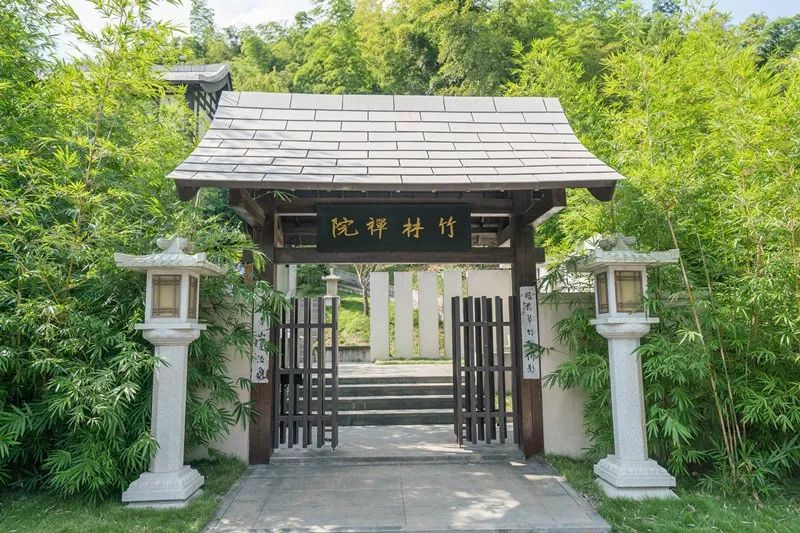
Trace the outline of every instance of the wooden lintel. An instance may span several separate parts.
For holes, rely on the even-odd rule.
[[[255,227],[259,227],[263,226],[266,214],[263,208],[250,196],[246,190],[240,189],[229,189],[229,206],[249,225]]]
[[[176,191],[177,195],[181,201],[188,201],[194,198],[199,191],[200,187],[188,186],[184,185],[176,184]]]
[[[587,188],[590,193],[599,201],[610,201],[613,197],[615,189],[616,182],[612,182],[611,186],[601,187],[591,187]]]
[[[275,261],[279,264],[450,264],[506,264],[512,261],[512,249],[507,247],[473,247],[470,251],[458,252],[338,252],[322,253],[311,247],[298,247],[296,248],[276,248],[275,253]],[[537,262],[544,261],[544,251],[539,248],[535,252]]]
[[[279,215],[288,216],[296,215],[300,216],[316,214],[316,205],[321,204],[410,204],[432,203],[436,204],[453,203],[470,204],[472,216],[508,216],[511,211],[511,199],[497,198],[368,198],[294,198],[277,202],[276,210]]]

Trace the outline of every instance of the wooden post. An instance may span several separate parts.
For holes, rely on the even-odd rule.
[[[522,366],[523,351],[520,313],[514,313],[513,331],[516,339],[514,356],[517,360],[520,373],[517,377],[520,393],[520,429],[521,433],[520,447],[527,457],[544,453],[542,397],[541,379],[522,379]],[[532,224],[525,223],[524,214],[532,202],[532,191],[513,191],[512,196],[512,214],[510,218],[511,229],[512,267],[512,280],[513,296],[520,302],[520,287],[536,285],[536,251],[534,247],[534,229]]]
[[[249,429],[249,464],[262,464],[268,462],[272,451],[272,429],[273,389],[274,361],[269,361],[267,376],[268,383],[253,383],[251,389],[251,401],[253,409],[259,413],[255,419],[251,421]],[[274,209],[266,210],[263,224],[254,227],[253,234],[253,240],[261,249],[265,255],[267,263],[264,270],[257,275],[259,279],[266,281],[275,287],[276,279],[275,246],[275,213]],[[270,336],[270,341],[276,341],[276,330],[271,327]]]

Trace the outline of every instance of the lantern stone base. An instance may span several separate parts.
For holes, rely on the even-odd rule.
[[[675,478],[656,462],[650,459],[642,461],[621,461],[614,455],[609,455],[594,466],[594,471],[598,478],[596,482],[608,497],[639,500],[648,499],[672,499],[677,497],[671,489],[677,484]]]
[[[185,507],[189,501],[202,493],[200,489],[204,482],[204,477],[194,469],[186,465],[176,472],[163,472],[157,473],[145,472],[122,493],[122,502],[127,503],[129,507],[146,508],[178,508]]]

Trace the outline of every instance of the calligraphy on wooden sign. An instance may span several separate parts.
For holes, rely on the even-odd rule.
[[[468,251],[471,247],[470,205],[466,204],[331,204],[317,206],[317,236],[316,247],[318,252],[418,251]]]
[[[534,286],[522,286],[520,289],[520,296],[519,300],[520,310],[521,338],[524,352],[527,352],[527,346],[531,343],[537,346],[539,345],[538,312],[538,305],[537,288]],[[523,359],[523,379],[540,379],[541,375],[540,366],[540,358],[537,356],[531,356],[526,353]]]

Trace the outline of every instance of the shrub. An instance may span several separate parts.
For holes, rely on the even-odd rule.
[[[250,242],[238,226],[206,211],[202,197],[189,205],[178,201],[172,184],[164,177],[192,147],[187,132],[193,120],[180,95],[169,99],[166,86],[153,71],[153,64],[169,59],[169,27],[148,19],[149,2],[97,1],[96,8],[115,23],[96,35],[85,30],[67,4],[54,4],[47,13],[40,4],[15,2],[0,14],[3,49],[0,55],[0,283],[0,481],[39,485],[61,494],[83,494],[96,499],[122,489],[147,466],[155,445],[149,433],[151,378],[155,360],[152,349],[132,327],[142,319],[144,279],[140,274],[118,270],[112,262],[113,252],[150,253],[156,237],[178,233],[192,239],[215,261],[232,268]],[[271,290],[263,285],[246,286],[234,267],[222,278],[203,280],[202,317],[220,317],[191,348],[187,421],[187,446],[208,441],[249,416],[249,407],[238,402],[235,390],[248,382],[232,383],[226,374],[224,350],[232,349],[245,357],[252,341],[249,328],[239,320],[256,290],[262,297]],[[70,64],[43,60],[50,50],[42,20],[61,19],[89,52]]]

